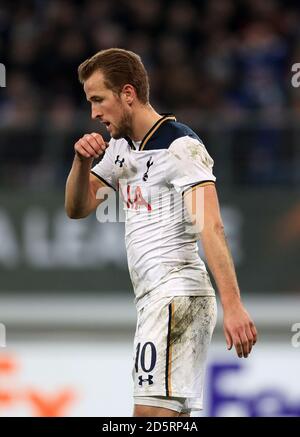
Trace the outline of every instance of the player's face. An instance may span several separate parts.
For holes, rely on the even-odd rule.
[[[105,124],[107,129],[112,137],[116,139],[122,138],[127,136],[131,136],[132,116],[128,107],[122,98],[122,94],[119,96],[105,86],[103,74],[99,71],[95,71],[84,83],[84,89],[87,99],[91,103],[92,117],[94,119],[98,119]]]

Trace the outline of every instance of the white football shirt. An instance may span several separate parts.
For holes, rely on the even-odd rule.
[[[212,172],[213,161],[200,139],[189,127],[176,121],[173,115],[164,115],[147,133],[141,143],[135,143],[128,139],[111,139],[102,160],[92,168],[92,173],[106,185],[118,191],[123,201],[125,216],[125,239],[129,269],[138,307],[142,306],[150,300],[166,296],[185,295],[215,295],[204,263],[198,253],[197,238],[184,205],[182,193],[192,187],[216,182]]]

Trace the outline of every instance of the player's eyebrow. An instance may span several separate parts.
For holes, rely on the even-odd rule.
[[[103,97],[98,95],[94,95],[89,98],[87,98],[87,101],[91,102],[94,101],[98,101],[103,99]]]

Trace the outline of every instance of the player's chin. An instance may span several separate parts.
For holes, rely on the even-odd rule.
[[[111,138],[115,139],[116,140],[120,139],[124,137],[125,136],[121,134],[121,132],[111,130],[110,134]]]

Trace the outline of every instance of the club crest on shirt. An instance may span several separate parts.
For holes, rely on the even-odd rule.
[[[117,155],[115,162],[115,164],[119,165],[119,167],[123,167],[124,161],[125,163],[125,158],[120,159],[120,155]]]
[[[151,166],[153,165],[152,156],[151,156],[147,162],[146,164],[147,168],[147,169],[143,176],[143,181],[147,181],[148,179],[148,173]]]

